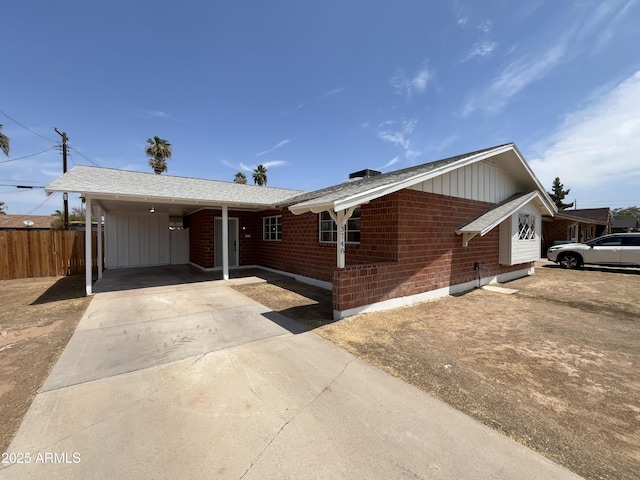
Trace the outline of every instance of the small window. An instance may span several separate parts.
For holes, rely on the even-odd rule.
[[[518,240],[531,240],[535,239],[535,216],[526,214],[519,214],[518,219]]]
[[[271,217],[263,217],[263,240],[282,240],[282,227],[281,216],[275,216]]]
[[[324,211],[319,216],[319,241],[322,243],[337,243],[337,228],[336,224],[331,217],[328,212]],[[346,229],[346,242],[350,244],[359,244],[361,236],[360,227],[361,229],[361,213],[360,208],[356,208],[351,217],[347,222]]]

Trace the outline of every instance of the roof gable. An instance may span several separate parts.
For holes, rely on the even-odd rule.
[[[310,212],[317,213],[328,210],[341,210],[367,203],[372,200],[418,184],[425,181],[474,163],[490,159],[494,162],[510,176],[518,178],[522,191],[538,191],[545,210],[552,215],[557,211],[552,201],[514,144],[510,143],[448,158],[352,182],[344,183],[291,198],[289,209],[295,214]]]

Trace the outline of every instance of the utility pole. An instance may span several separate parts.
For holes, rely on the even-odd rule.
[[[62,138],[62,148],[63,170],[63,174],[67,172],[67,144],[68,138],[65,132],[61,132],[56,128],[54,128],[55,132],[59,134]],[[63,192],[64,214],[64,226],[65,230],[68,230],[69,219],[68,204],[68,196],[67,192]]]

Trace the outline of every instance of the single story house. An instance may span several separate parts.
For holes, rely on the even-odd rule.
[[[613,219],[612,224],[611,233],[630,233],[636,231],[640,231],[640,220],[631,218],[622,218],[618,219]]]
[[[42,215],[19,215],[8,214],[4,215],[0,215],[0,230],[51,230],[51,224],[55,219],[57,217]]]
[[[104,217],[106,268],[189,263],[203,269],[222,269],[224,279],[229,279],[229,269],[257,266],[291,274],[297,278],[332,290],[334,318],[341,318],[366,311],[393,308],[474,288],[480,284],[506,281],[534,273],[534,262],[540,258],[543,215],[554,215],[557,209],[515,145],[510,143],[383,174],[365,169],[346,182],[311,192],[306,192],[209,180],[159,175],[77,165],[46,187],[46,192],[77,192],[85,198],[87,210]],[[87,294],[92,292],[92,273],[87,269]],[[101,259],[103,244],[98,241],[98,255]],[[98,278],[102,276],[103,265],[98,265]],[[92,242],[86,242],[89,257]]]
[[[576,209],[559,211],[552,217],[543,217],[543,241],[545,249],[551,246],[557,241],[580,242],[582,243],[605,234],[611,233],[611,217],[610,208]]]

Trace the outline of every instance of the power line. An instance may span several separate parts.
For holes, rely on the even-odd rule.
[[[1,110],[0,109],[0,113],[1,113],[8,118],[18,125],[35,135],[40,137],[51,142],[55,142],[55,140],[53,140],[38,133],[27,127],[10,116]]]
[[[89,161],[91,163],[96,166],[100,166],[98,163],[92,160],[85,155],[74,147],[72,146],[69,147],[69,148],[74,151],[82,157]]]
[[[20,157],[2,161],[0,161],[0,164],[8,163],[11,162],[31,157],[41,154],[54,149],[58,147],[56,145],[45,150],[31,154]]]
[[[47,196],[43,202],[42,202],[28,213],[28,215],[30,215],[35,211],[41,207],[53,197],[55,195],[50,195],[48,196]]]
[[[45,188],[45,186],[34,186],[30,185],[12,184],[0,184],[0,186],[11,187],[15,187],[21,189],[28,189],[41,188]]]

